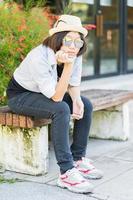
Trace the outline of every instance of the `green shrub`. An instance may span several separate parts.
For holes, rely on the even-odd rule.
[[[6,98],[5,93],[8,82],[13,73],[15,69],[20,63],[24,58],[29,51],[36,46],[42,42],[44,38],[48,35],[48,31],[49,27],[48,22],[46,18],[42,9],[40,8],[34,8],[28,12],[27,12],[20,10],[16,3],[9,6],[9,4],[0,4],[0,105],[6,104]]]
[[[39,7],[44,7],[46,5],[46,1],[48,0],[23,0],[25,1],[19,0],[4,0],[4,2],[9,3],[13,3],[14,2],[18,3],[18,4],[23,6],[23,8],[27,11],[31,9],[31,8],[36,6]]]

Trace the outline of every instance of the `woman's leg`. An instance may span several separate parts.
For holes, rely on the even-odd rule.
[[[79,160],[83,157],[85,156],[87,144],[88,138],[91,122],[92,114],[92,110],[93,110],[91,102],[85,97],[81,96],[81,98],[84,104],[84,114],[82,119],[78,120],[74,120],[73,140],[73,142],[71,146],[71,150],[73,157],[73,158],[75,161]],[[67,102],[67,103],[69,106],[72,114],[72,102],[71,98],[67,92],[64,97],[63,101]]]
[[[9,107],[16,113],[29,116],[32,116],[36,118],[51,118],[52,120],[51,134],[55,152],[56,157],[58,165],[60,166],[60,170],[62,174],[63,173],[69,169],[73,168],[73,158],[70,150],[69,137],[69,131],[70,113],[70,109],[67,103],[63,101],[61,102],[55,102],[52,100],[46,97],[42,94],[40,93],[30,92],[26,92],[24,93],[19,95],[15,97],[14,97],[10,100],[8,102]]]

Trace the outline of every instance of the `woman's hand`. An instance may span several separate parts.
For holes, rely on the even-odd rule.
[[[76,57],[75,55],[72,55],[68,53],[63,51],[64,50],[60,50],[58,51],[57,51],[55,56],[58,63],[73,63]]]
[[[84,105],[81,99],[82,98],[78,98],[74,100],[73,101],[73,112],[72,117],[73,119],[77,119],[78,120],[83,118],[84,110]]]

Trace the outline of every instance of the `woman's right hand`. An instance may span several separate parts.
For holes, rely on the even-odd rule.
[[[73,63],[76,57],[77,56],[70,55],[62,50],[60,50],[56,52],[55,56],[58,63]]]

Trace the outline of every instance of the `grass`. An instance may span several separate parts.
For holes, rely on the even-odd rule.
[[[6,183],[11,184],[12,184],[19,181],[20,180],[16,178],[16,179],[13,178],[9,179],[5,178],[5,177],[0,175],[0,184]]]

